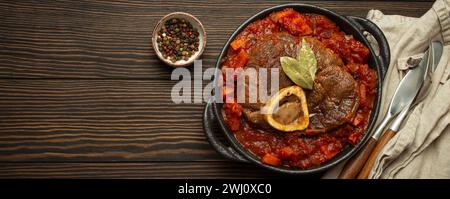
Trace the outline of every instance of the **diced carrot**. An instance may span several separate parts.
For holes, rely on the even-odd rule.
[[[236,51],[245,46],[247,42],[247,39],[243,38],[245,37],[241,37],[236,39],[232,42],[231,42],[230,46],[234,49],[232,50],[236,50]]]
[[[353,145],[356,145],[359,141],[360,137],[361,139],[362,133],[358,132],[355,132],[351,134],[350,135],[348,138],[348,142]]]
[[[275,22],[280,24],[290,33],[294,35],[309,35],[313,33],[313,31],[309,24],[310,24],[309,19],[304,16],[306,15],[303,15],[296,11],[291,8],[287,8],[287,9],[282,10],[275,13],[271,15],[271,19]]]
[[[247,52],[243,49],[242,48],[236,56],[232,58],[231,63],[231,67],[236,68],[240,68],[245,66],[249,59],[249,56]]]
[[[300,27],[300,35],[311,35],[313,32],[310,26],[306,24],[302,24]]]
[[[330,143],[330,144],[320,146],[320,151],[325,155],[327,159],[330,159],[334,157],[339,151],[336,147],[334,143]]]
[[[281,19],[281,23],[286,30],[287,28],[287,31],[294,35],[307,35],[312,34],[312,30],[309,26],[306,18],[303,16],[299,14],[296,16],[283,18]]]
[[[281,165],[281,160],[277,157],[271,154],[268,153],[264,155],[262,159],[262,162],[273,166],[277,166]]]
[[[359,90],[360,106],[363,107],[367,106],[366,105],[367,97],[366,90],[366,86],[364,84],[360,84],[359,89]]]
[[[296,13],[295,12],[292,8],[288,8],[274,13],[272,14],[271,15],[271,19],[275,22],[279,22],[279,20],[288,16],[290,16]]]
[[[284,158],[289,158],[294,152],[291,147],[283,147],[281,150],[281,156]]]
[[[299,17],[296,17],[292,19],[291,22],[291,23],[296,24],[301,24],[303,21],[303,19]]]
[[[354,126],[358,126],[364,119],[364,115],[360,114],[362,113],[357,113],[357,114],[353,120],[352,123]]]
[[[308,25],[310,24],[309,19],[308,19],[303,15],[297,12],[294,12],[296,13],[286,17],[285,17],[280,20],[280,22],[284,27],[288,31],[292,34],[297,35],[309,35],[313,33],[312,28]]]

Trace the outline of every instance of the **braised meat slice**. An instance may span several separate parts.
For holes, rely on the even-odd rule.
[[[297,53],[297,45],[296,38],[288,33],[282,32],[265,37],[259,39],[249,51],[249,60],[245,68],[254,68],[259,75],[259,70],[266,70],[267,78],[267,93],[273,93],[279,90],[272,89],[270,83],[271,78],[270,73],[270,68],[279,68],[279,89],[285,88],[294,84],[284,72],[283,72],[280,61],[280,57],[285,56],[295,57]],[[255,94],[255,91],[249,91],[250,84],[254,84],[257,89],[259,86],[259,81],[253,82],[245,81],[245,94],[246,98],[245,103],[242,103],[242,107],[252,109],[249,111],[257,111],[264,105],[265,101],[262,99],[258,99],[256,103],[249,103],[249,94],[251,93]]]
[[[325,68],[329,66],[343,66],[344,64],[342,60],[339,56],[339,55],[335,53],[330,49],[325,47],[320,41],[315,38],[311,37],[304,37],[305,41],[310,45],[317,61],[317,71],[319,72]]]
[[[354,115],[359,105],[359,100],[356,82],[352,76],[341,68],[336,66],[329,66],[318,73],[314,83],[314,89],[307,94],[308,109],[310,114],[310,128],[318,132],[325,132],[337,127],[350,120]]]
[[[306,91],[307,100],[310,113],[310,127],[317,131],[324,132],[337,127],[342,124],[350,117],[352,117],[358,106],[358,95],[355,90],[356,83],[352,76],[340,68],[344,64],[339,56],[331,50],[327,48],[317,39],[310,37],[305,37],[305,39],[311,46],[317,60],[317,65],[318,69],[313,91]],[[279,68],[280,72],[279,77],[279,89],[295,85],[283,71],[279,60],[281,56],[297,57],[299,45],[298,39],[288,33],[281,32],[264,38],[259,38],[249,51],[249,60],[245,68],[254,68],[257,73],[261,70],[267,70],[271,68]],[[258,89],[258,82],[253,82],[245,81],[245,91],[246,101],[242,103],[244,116],[250,123],[266,129],[270,128],[263,118],[260,112],[260,108],[265,105],[265,101],[258,99],[258,103],[249,103],[249,93],[254,92],[249,90],[249,84],[255,84]],[[289,107],[298,107],[298,102],[291,102]],[[270,82],[270,71],[267,71],[268,76],[267,78]],[[267,89],[271,91],[270,84],[268,81]],[[286,111],[290,112],[290,110],[286,107]]]

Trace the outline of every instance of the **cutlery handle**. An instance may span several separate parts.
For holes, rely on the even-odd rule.
[[[358,153],[350,159],[348,160],[343,169],[338,177],[340,179],[352,179],[356,178],[359,172],[363,167],[366,161],[375,147],[377,143],[377,140],[371,137],[368,141]]]
[[[367,179],[374,165],[379,154],[384,147],[392,138],[396,133],[396,132],[390,129],[388,129],[382,136],[378,141],[378,142],[374,149],[370,155],[369,158],[363,168],[359,174],[357,178],[360,179]]]

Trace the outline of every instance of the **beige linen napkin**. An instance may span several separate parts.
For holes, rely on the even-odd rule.
[[[390,45],[391,53],[391,62],[384,81],[382,103],[380,111],[380,116],[377,121],[378,124],[386,112],[390,101],[398,84],[409,68],[406,62],[408,58],[421,56],[428,46],[430,40],[441,40],[444,44],[444,50],[440,61],[432,77],[429,95],[410,112],[408,117],[404,121],[404,125],[384,148],[378,157],[376,164],[371,173],[369,178],[450,178],[450,80],[450,0],[437,0],[429,11],[419,18],[415,18],[396,15],[385,15],[379,10],[370,10],[367,17],[381,28],[386,36]],[[323,178],[336,178],[342,169],[343,163],[327,172]]]

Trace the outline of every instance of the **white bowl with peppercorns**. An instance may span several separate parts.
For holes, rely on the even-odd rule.
[[[190,14],[182,12],[174,12],[165,16],[158,22],[153,31],[152,38],[152,44],[157,56],[166,64],[175,67],[184,67],[192,64],[194,60],[199,58],[203,52],[206,45],[206,33],[202,24],[197,18]]]

